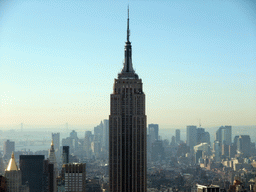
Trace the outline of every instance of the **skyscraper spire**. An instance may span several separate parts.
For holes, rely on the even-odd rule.
[[[123,68],[121,72],[118,76],[118,78],[133,78],[138,79],[138,75],[135,72],[132,65],[132,54],[131,43],[129,39],[130,35],[129,22],[129,7],[128,5],[128,10],[127,27],[127,40],[125,44],[125,51],[124,55],[125,59],[124,58]]]
[[[129,28],[129,4],[128,6],[128,13],[127,26],[127,42],[129,42],[130,31]]]
[[[54,146],[53,139],[51,142],[51,145],[49,153],[49,159],[51,163],[56,163],[56,159]]]
[[[53,139],[52,138],[51,145],[49,152],[49,160],[51,164],[52,162],[54,169],[54,176],[52,176],[56,179],[53,180],[53,191],[56,191],[57,187],[56,178],[58,175],[57,161],[56,160],[55,152]]]
[[[118,79],[115,79],[113,89],[113,94],[111,94],[110,112],[109,121],[109,191],[112,192],[147,192],[147,135],[145,107],[145,95],[143,91],[143,86],[142,81],[135,72],[132,66],[132,58],[131,43],[129,39],[130,35],[129,24],[129,5],[128,7],[127,30],[127,40],[125,43],[125,49],[124,56],[125,58],[122,71],[118,75]]]
[[[18,171],[18,169],[14,156],[14,152],[12,152],[12,155],[10,160],[6,169],[6,171]]]

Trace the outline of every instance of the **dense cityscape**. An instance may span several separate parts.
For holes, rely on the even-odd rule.
[[[21,123],[13,128],[7,126],[0,128],[0,192],[130,192],[256,192],[256,142],[254,125],[237,126],[230,124],[219,125],[216,121],[214,127],[205,128],[200,119],[198,125],[191,124],[181,128],[171,127],[162,129],[159,122],[148,122],[148,116],[146,112],[146,103],[147,93],[143,87],[142,79],[135,71],[132,60],[132,45],[130,39],[130,18],[128,5],[127,24],[123,66],[115,79],[110,99],[109,113],[106,119],[98,118],[99,124],[90,128],[70,126],[68,122],[57,127],[52,126],[38,128]],[[8,103],[13,104],[4,92],[1,106],[8,110]],[[150,115],[164,111],[165,106],[157,106]],[[11,119],[22,115],[10,112],[5,117]],[[29,111],[27,107],[22,107],[18,110]],[[29,119],[37,118],[30,112]],[[93,97],[97,97],[97,93],[93,92]],[[55,118],[49,114],[51,121]],[[107,103],[99,103],[100,107]],[[57,106],[58,99],[54,97]],[[186,119],[185,114],[180,118]],[[102,113],[98,109],[97,114]],[[78,109],[77,114],[81,115]],[[75,120],[76,115],[72,114]],[[64,107],[63,111],[68,111]],[[188,110],[185,106],[184,111]],[[11,121],[5,120],[10,124]]]
[[[206,130],[200,126],[188,126],[184,129],[169,130],[174,135],[168,139],[162,139],[165,135],[160,135],[161,129],[158,124],[148,124],[147,131],[147,191],[197,191],[197,187],[204,186],[219,188],[219,191],[255,191],[256,157],[255,143],[250,136],[245,134],[235,136],[232,130],[232,126],[222,126],[218,128],[214,136],[214,141],[210,140],[211,136]],[[21,181],[12,185],[20,191],[28,191],[28,185],[31,191],[37,191],[39,186],[45,191],[49,191],[51,175],[53,173],[58,176],[56,180],[56,191],[65,191],[65,184],[67,175],[63,174],[70,168],[62,165],[75,164],[84,165],[84,180],[86,191],[108,191],[109,181],[108,146],[109,140],[109,120],[102,120],[98,126],[94,127],[93,131],[85,131],[80,137],[75,130],[70,130],[67,138],[62,135],[67,135],[68,130],[62,133],[50,133],[50,130],[44,133],[40,133],[45,139],[41,138],[41,140],[37,138],[27,141],[17,138],[16,142],[2,137],[3,149],[0,161],[0,172],[2,180],[7,180],[12,177],[10,173],[14,161],[18,164],[14,168],[20,176]],[[11,131],[16,135],[36,135],[36,130],[27,130],[23,128]],[[36,170],[37,175],[30,176],[21,172],[27,168],[26,172],[32,172]],[[27,167],[26,164],[32,164],[26,157],[33,161],[37,162],[36,167]],[[56,170],[49,168],[52,162],[57,168]],[[38,148],[47,147],[48,143],[48,149],[40,150],[35,150]],[[0,133],[7,136],[8,131]],[[45,181],[41,183],[34,182],[37,180]],[[33,147],[33,151],[27,150]],[[11,156],[14,151],[14,157]]]

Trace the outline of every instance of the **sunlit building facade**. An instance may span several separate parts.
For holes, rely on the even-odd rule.
[[[19,192],[21,185],[22,185],[21,172],[18,168],[14,157],[14,153],[12,153],[11,159],[10,159],[7,167],[5,171],[5,177],[7,181],[7,191],[10,192]]]

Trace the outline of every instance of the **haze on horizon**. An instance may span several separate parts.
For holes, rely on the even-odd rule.
[[[130,1],[130,24],[133,60],[133,65],[136,72],[142,80],[146,97],[146,113],[148,123],[157,123],[166,128],[171,126],[178,128],[193,124],[197,125],[200,118],[203,127],[210,127],[224,125],[256,125],[256,69],[255,65],[256,57],[256,4],[251,1],[208,1],[200,0],[191,2],[183,0],[171,2],[167,1]],[[107,119],[110,113],[110,97],[113,87],[114,79],[121,70],[124,57],[124,43],[126,36],[127,2],[104,1],[32,1],[0,1],[0,67],[1,71],[0,80],[0,125],[18,125],[22,123],[30,125],[61,125],[67,123],[75,125],[96,125],[103,119]]]

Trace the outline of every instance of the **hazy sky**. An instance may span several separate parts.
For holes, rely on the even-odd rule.
[[[184,127],[191,124],[197,125],[200,118],[203,127],[207,127],[223,125],[256,125],[256,5],[255,1],[229,0],[173,0],[159,1],[129,1],[130,9],[130,21],[131,39],[133,51],[133,65],[138,75],[143,81],[144,91],[146,95],[146,111],[148,123],[157,123],[164,128]],[[98,124],[100,120],[108,118],[110,111],[110,97],[113,87],[114,79],[121,70],[124,57],[124,46],[126,38],[127,1],[103,0],[89,1],[19,0],[9,0],[0,2],[0,111],[0,125],[13,125],[22,123],[32,125],[55,125],[68,123],[81,125],[90,124]]]

